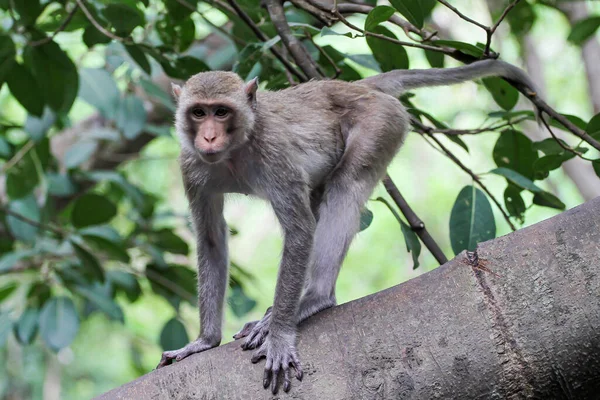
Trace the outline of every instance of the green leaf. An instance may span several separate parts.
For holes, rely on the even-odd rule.
[[[570,33],[567,40],[577,45],[583,45],[596,31],[600,26],[600,16],[592,16],[585,19],[578,21],[573,25]]]
[[[422,0],[391,0],[390,2],[394,8],[400,12],[411,24],[415,25],[419,29],[423,28],[424,16],[423,10],[420,4]]]
[[[79,96],[85,101],[96,108],[107,118],[114,119],[120,106],[120,93],[114,80],[110,74],[105,69],[100,69],[82,68],[79,73],[81,82],[79,90]]]
[[[517,37],[522,37],[530,31],[536,19],[536,15],[532,5],[525,1],[519,1],[514,7],[506,16],[508,22],[511,28],[512,33]],[[494,19],[500,18],[500,15],[495,15]]]
[[[360,231],[363,231],[367,229],[371,224],[373,220],[373,214],[369,209],[365,207],[361,212],[360,219]]]
[[[513,185],[508,185],[504,192],[504,200],[506,208],[509,214],[510,215],[515,217],[522,221],[526,210],[525,204],[520,194],[521,189]]]
[[[401,219],[399,215],[391,204],[385,199],[379,196],[376,200],[381,202],[387,206],[387,207],[396,219],[400,225],[405,241],[407,251],[411,253],[413,261],[413,270],[417,268],[420,265],[418,260],[421,252],[421,244],[415,232]]]
[[[148,96],[158,101],[164,106],[171,111],[175,111],[176,108],[171,96],[161,88],[151,81],[146,79],[140,79],[139,83],[140,85]]]
[[[10,296],[17,288],[18,286],[17,282],[9,282],[9,283],[1,287],[0,288],[0,303]]]
[[[113,3],[109,3],[102,11],[102,15],[109,21],[116,31],[119,36],[128,36],[136,27],[144,24],[144,18],[140,11],[125,4]]]
[[[546,155],[551,155],[560,154],[565,152],[564,148],[558,143],[556,139],[552,138],[548,138],[538,142],[533,142],[532,146],[534,150],[543,152]],[[562,142],[563,145],[568,146],[568,144],[561,139],[557,139]]]
[[[107,296],[106,294],[98,290],[99,285],[95,287],[76,285],[74,291],[92,303],[96,307],[104,313],[111,319],[119,321],[122,323],[124,322],[124,315],[120,306],[114,302],[112,298]]]
[[[22,216],[35,223],[39,223],[41,219],[40,211],[34,196],[32,195],[21,199],[11,201],[8,206],[9,210]],[[34,224],[30,223],[11,215],[7,215],[6,220],[9,229],[13,236],[18,239],[27,242],[33,242],[35,239],[39,228]]]
[[[25,26],[29,26],[33,25],[44,8],[40,5],[40,0],[19,0],[12,3],[15,9],[18,13],[20,17],[18,20],[19,23]]]
[[[13,322],[11,320],[8,312],[4,312],[0,310],[0,348],[4,347],[9,336],[13,326]]]
[[[574,115],[564,114],[560,114],[564,117],[570,122],[579,128],[583,130],[585,130],[586,126],[586,124],[581,118]],[[569,129],[565,127],[562,123],[555,119],[556,118],[551,117],[548,122],[550,126],[567,131],[569,131]]]
[[[79,318],[73,302],[68,297],[56,297],[49,300],[42,309],[39,318],[39,327],[41,336],[50,349],[57,351],[68,346],[75,338],[79,329]]]
[[[176,318],[171,318],[164,326],[161,332],[160,337],[160,343],[163,350],[175,350],[181,348],[185,346],[189,343],[189,338],[186,331],[185,326]]]
[[[87,172],[86,177],[97,182],[109,181],[117,185],[133,202],[141,213],[144,210],[149,207],[147,196],[144,196],[140,189],[132,184],[121,174],[115,171],[106,171],[96,170],[98,171]]]
[[[525,189],[535,193],[543,192],[543,190],[538,187],[528,178],[522,175],[517,172],[507,168],[501,167],[490,171],[490,172],[504,177],[510,182],[523,189]]]
[[[563,210],[567,207],[562,201],[552,194],[547,192],[539,192],[534,195],[533,199],[533,203],[537,205],[543,206],[556,209]]]
[[[70,147],[67,151],[65,155],[64,162],[65,166],[70,169],[75,168],[79,166],[90,159],[97,149],[98,143],[94,141],[83,140],[76,143]]]
[[[594,160],[592,163],[593,168],[597,176],[600,178],[600,159],[596,159],[598,160]],[[1,271],[1,267],[0,269]]]
[[[27,293],[27,303],[38,308],[42,307],[50,298],[51,296],[51,291],[49,286],[45,283],[41,282],[37,282],[30,287]]]
[[[459,50],[464,53],[470,55],[474,57],[480,58],[483,54],[483,49],[467,43],[457,41],[443,40],[436,40],[431,43],[438,46],[443,46],[453,48]]]
[[[365,21],[364,29],[367,31],[373,31],[374,28],[383,22],[387,21],[395,12],[394,8],[387,6],[377,6],[370,11]]]
[[[235,284],[231,289],[230,294],[228,299],[228,303],[232,311],[237,318],[241,318],[250,312],[257,305],[256,301],[248,297],[239,284]]]
[[[563,163],[564,162],[574,157],[576,154],[564,152],[560,154],[555,154],[544,156],[538,159],[533,165],[534,171],[536,172],[536,176],[547,176],[550,171],[560,168]]]
[[[517,172],[522,175],[530,179],[534,178],[533,164],[538,158],[537,151],[533,149],[532,141],[522,133],[518,131],[510,129],[505,129],[500,135],[493,150],[493,159],[497,166],[507,168]]]
[[[92,193],[86,193],[75,200],[75,203],[71,215],[71,221],[76,228],[80,228],[93,225],[97,225],[105,223],[111,220],[116,215],[117,211],[115,205],[106,198],[100,195]]]
[[[36,116],[41,117],[44,110],[44,97],[34,78],[32,73],[24,66],[15,62],[7,76],[7,83],[11,93],[28,112]]]
[[[130,140],[138,136],[144,128],[147,118],[143,103],[138,97],[130,95],[124,98],[121,103],[117,113],[116,120],[117,127],[122,130],[125,137]]]
[[[28,307],[19,318],[14,327],[14,332],[15,336],[20,343],[26,345],[32,343],[36,335],[38,327],[38,321],[40,313],[39,309],[30,307]]]
[[[65,113],[69,111],[77,95],[79,83],[79,78],[76,67],[66,53],[55,43],[52,41],[45,44],[34,47],[29,46],[24,49],[24,60],[27,67],[32,70],[40,89],[43,94],[48,105],[55,111]]]
[[[431,67],[438,68],[443,68],[444,66],[444,60],[445,62],[444,54],[440,52],[428,50],[425,50],[424,52],[427,59]]]
[[[55,173],[46,173],[46,179],[48,186],[48,193],[53,196],[60,197],[67,197],[72,195],[76,193],[78,188],[73,182],[68,175],[66,175]]]
[[[185,241],[184,241],[172,231],[168,229],[161,229],[161,230],[153,232],[149,235],[150,242],[159,248],[170,253],[186,255],[189,253],[189,247]]]
[[[6,160],[7,160],[12,157],[13,152],[13,148],[11,144],[7,140],[0,136],[0,158]]]
[[[343,36],[351,38],[355,37],[352,32],[339,33],[330,28],[326,26],[324,26],[321,31],[320,34],[321,37],[328,36]]]
[[[83,34],[82,39],[84,43],[88,48],[92,48],[94,46],[98,44],[106,44],[110,43],[112,39],[108,36],[101,32],[92,25],[86,27]]]
[[[366,40],[373,53],[373,55],[379,64],[383,72],[390,71],[396,69],[408,69],[409,65],[408,55],[403,47],[391,42],[378,38],[367,35]],[[395,35],[388,29],[380,25],[373,28],[372,32],[386,36],[395,39],[397,39]]]
[[[6,80],[8,74],[12,68],[15,63],[16,49],[13,41],[10,36],[4,34],[0,34],[0,89],[2,85]]]
[[[140,285],[136,277],[132,274],[121,271],[109,270],[106,274],[106,279],[119,291],[121,291],[126,294],[130,302],[134,302],[141,296],[142,290]]]
[[[527,116],[526,120],[535,120],[535,115],[533,111],[529,110],[521,110],[517,111],[496,111],[488,113],[488,116],[494,118],[500,118],[504,119],[508,121],[514,119],[512,118]]]
[[[20,261],[24,259],[29,258],[38,254],[39,254],[39,251],[35,249],[30,249],[28,250],[22,250],[11,252],[5,254],[0,257],[0,272],[8,271],[13,267]]]
[[[196,2],[192,1],[184,0],[165,0],[164,3],[168,11],[168,14],[171,19],[178,21],[190,16],[196,8]],[[188,4],[188,6],[183,5],[182,3]]]
[[[27,116],[24,128],[26,132],[35,142],[39,142],[46,137],[46,134],[55,122],[56,120],[56,116],[52,110],[48,107],[45,107],[42,117],[40,118],[30,115]]]
[[[600,140],[600,112],[590,119],[590,120],[584,129],[589,135],[593,137],[597,140]]]
[[[120,261],[126,263],[130,263],[130,258],[128,254],[122,245],[113,242],[101,236],[81,234],[86,243],[92,248],[96,250],[104,253],[108,255],[110,259]]]
[[[145,73],[151,76],[152,70],[151,66],[147,57],[140,46],[134,45],[124,45],[127,52],[130,56]]]
[[[496,229],[494,217],[489,201],[483,192],[473,186],[466,186],[460,192],[453,207],[450,218],[450,238],[453,251],[455,256],[464,250],[474,251],[478,243],[492,239],[496,236]]]
[[[195,305],[197,297],[196,273],[190,269],[184,266],[170,265],[165,268],[162,266],[154,264],[150,264],[146,266],[146,275],[153,291],[157,294],[163,297],[177,310],[181,301],[183,300]]]
[[[90,278],[95,280],[104,281],[104,271],[96,257],[78,243],[81,243],[81,239],[73,236],[69,240],[75,253],[80,261],[82,266],[84,270],[85,275]]]
[[[420,264],[418,260],[421,252],[421,244],[418,237],[414,231],[403,221],[399,220],[406,245],[407,251],[411,253],[413,262],[413,270],[418,268]]]
[[[95,236],[104,238],[115,243],[121,243],[122,239],[118,232],[110,226],[106,225],[100,226],[92,226],[81,229],[77,232],[81,235]]]
[[[519,92],[506,81],[497,77],[489,77],[482,80],[485,87],[491,93],[494,100],[500,107],[508,111],[514,107],[518,101],[519,96]]]

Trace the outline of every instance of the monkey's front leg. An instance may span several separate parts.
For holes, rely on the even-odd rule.
[[[188,191],[193,222],[197,236],[198,256],[198,296],[201,328],[198,339],[177,350],[163,352],[158,368],[170,364],[172,360],[180,361],[192,354],[204,351],[219,345],[221,341],[221,328],[224,298],[227,282],[228,257],[227,250],[227,227],[222,214],[224,200],[222,195],[215,195],[208,197],[195,196]]]
[[[270,384],[273,395],[277,392],[280,372],[283,377],[283,389],[287,392],[290,388],[290,365],[294,367],[297,379],[302,380],[302,371],[296,348],[297,312],[306,272],[312,249],[315,226],[315,220],[309,206],[308,193],[294,193],[288,186],[286,196],[280,200],[276,198],[272,200],[274,210],[283,228],[285,237],[283,253],[277,283],[271,318],[268,328],[268,335],[262,344],[253,355],[252,362],[257,363],[261,358],[266,357],[263,385],[266,389]]]

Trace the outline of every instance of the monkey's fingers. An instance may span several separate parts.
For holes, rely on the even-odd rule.
[[[292,360],[290,363],[296,371],[296,378],[300,381],[302,381],[303,377],[303,372],[301,364],[297,355],[296,354],[292,354]]]
[[[271,391],[273,395],[277,394],[278,390],[279,377],[280,367],[281,366],[280,362],[275,362],[274,365],[272,372]]]
[[[284,381],[283,382],[283,388],[284,392],[289,392],[290,388],[291,388],[290,375],[290,370],[289,366],[285,366],[283,376]]]
[[[233,336],[234,339],[238,339],[246,337],[251,333],[253,329],[259,321],[253,321],[245,324],[242,329],[235,334]]]
[[[161,368],[167,365],[171,364],[172,360],[175,359],[176,355],[174,351],[166,351],[162,353],[161,359],[156,368],[157,369]]]

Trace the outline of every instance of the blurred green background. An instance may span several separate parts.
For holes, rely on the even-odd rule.
[[[11,270],[17,263],[0,268],[0,340],[0,399],[87,399],[139,377],[155,367],[162,351],[160,337],[166,323],[177,315],[192,339],[199,330],[197,307],[186,301],[175,307],[145,279],[144,271],[155,255],[143,246],[151,241],[144,230],[167,227],[190,246],[188,254],[160,250],[166,262],[195,268],[195,244],[187,219],[187,205],[176,159],[179,147],[174,132],[166,125],[155,124],[147,115],[145,128],[161,132],[136,154],[113,153],[120,157],[116,171],[153,203],[152,220],[130,216],[136,205],[104,180],[88,189],[107,196],[118,206],[118,213],[109,223],[128,243],[125,248],[131,260],[127,266],[113,259],[100,258],[103,269],[125,271],[139,278],[142,294],[134,303],[127,299],[126,291],[117,291],[108,298],[123,312],[124,322],[106,316],[112,305],[105,308],[79,293],[60,272],[62,263],[73,262],[73,253],[49,256],[45,253],[25,260],[24,270]],[[574,115],[587,122],[599,111],[600,92],[591,90],[590,76],[600,77],[599,58],[589,62],[589,57],[600,54],[599,36],[594,28],[582,44],[567,39],[579,19],[600,18],[600,2],[532,2],[521,1],[528,6],[530,26],[502,23],[491,44],[504,60],[529,70],[551,107],[563,114]],[[223,344],[230,341],[233,334],[247,321],[259,319],[272,301],[282,246],[281,231],[268,204],[245,196],[229,195],[226,207],[226,221],[237,232],[229,241],[231,261],[240,267],[234,275],[242,283],[243,295],[228,298],[239,305],[225,309]],[[337,302],[347,302],[398,284],[439,266],[424,245],[419,258],[420,266],[415,270],[398,222],[383,203],[371,200],[367,205],[374,215],[371,225],[358,235],[351,247],[337,283]],[[449,259],[454,255],[450,242],[450,215],[460,189],[474,183],[469,176],[416,133],[411,133],[388,171],[402,193]],[[97,68],[108,71],[121,91],[141,96],[147,112],[151,107],[138,91],[141,79],[161,79],[156,88],[166,90],[168,78],[160,77],[165,66],[150,50],[152,74],[143,72],[115,41],[86,43],[85,36],[89,22],[57,34],[54,40],[79,69],[79,95],[69,109],[56,112],[57,120],[44,134],[53,139],[98,112],[100,101],[82,95],[81,88],[94,82],[81,76],[82,68]],[[53,296],[72,297],[82,320],[74,341],[54,352],[39,334],[30,344],[21,344],[11,332],[31,299],[26,294],[36,281],[49,285]],[[416,91],[411,103],[454,129],[475,129],[491,122],[489,113],[500,109],[482,84],[466,83],[460,85]],[[240,67],[249,53],[216,30],[216,25],[241,37],[230,24],[239,22],[217,9],[221,3],[187,1],[203,13],[206,20],[196,12],[188,16],[195,29],[187,53],[202,60],[206,68]],[[11,37],[17,49],[14,59],[28,63],[21,51],[34,39],[51,34],[67,11],[54,18],[51,10],[71,10],[75,2],[0,0],[0,34]],[[560,198],[568,209],[600,194],[600,182],[591,164],[574,158],[535,184]],[[16,85],[4,84],[0,90],[1,137],[11,150],[0,162],[3,174],[0,184],[5,185],[11,159],[29,142],[31,133],[26,124],[32,114],[15,97]],[[502,176],[486,173],[496,167],[492,153],[501,132],[462,136],[470,152],[449,141],[447,145],[464,164],[480,176],[491,192],[500,199],[507,184]],[[129,33],[134,41],[163,45],[176,55],[181,38],[168,42],[165,31],[156,37],[162,22],[174,17],[161,1],[140,2],[129,1],[121,3],[141,10],[146,20]],[[472,44],[485,41],[485,32],[461,19],[439,3],[425,20],[425,25],[445,38]],[[322,47],[329,45],[346,56],[343,63],[364,77],[380,72],[352,61],[351,55],[369,55],[373,52],[364,38],[314,34],[314,42]],[[480,23],[491,25],[507,3],[476,0],[455,0],[451,4]],[[3,240],[11,246],[1,248],[5,263],[10,253],[32,247],[49,233],[39,229],[35,240],[28,242],[15,235],[5,215],[0,214]],[[511,218],[521,228],[560,213],[559,209],[532,205],[533,193],[522,192],[527,207],[524,222]],[[39,222],[72,233],[72,204],[64,213],[55,208],[43,208]],[[48,168],[76,182],[85,176],[87,156],[66,169],[60,162],[50,162]],[[422,50],[406,47],[411,68],[431,68]],[[535,142],[550,137],[530,120],[517,127]],[[36,23],[53,20],[45,29],[33,22],[22,23],[31,7],[45,6]],[[492,206],[498,236],[510,233],[510,228],[497,208]],[[286,3],[287,19],[318,25],[306,13],[297,15],[292,5]],[[48,175],[32,189],[37,200],[53,196],[42,187],[48,184]],[[89,1],[84,3],[102,13],[113,1]],[[18,201],[0,189],[3,211]],[[224,43],[214,48],[205,44],[208,37],[216,32]],[[256,2],[239,2],[259,22]],[[413,40],[400,29],[388,23],[388,27],[400,40]],[[558,134],[572,147],[580,142],[561,130]],[[532,110],[532,105],[522,96],[515,109]],[[286,87],[283,71],[264,62],[262,75],[274,67]],[[362,28],[365,15],[351,15],[348,20]],[[105,14],[107,24],[115,34],[124,33]],[[389,197],[381,184],[371,198]],[[331,28],[342,34],[351,30],[339,23]],[[599,153],[591,148],[585,156],[596,160]],[[445,66],[459,66],[458,62],[446,56]],[[264,86],[271,85],[269,77],[260,76]],[[86,156],[87,147],[80,147],[75,153]],[[258,73],[253,63],[246,77]],[[119,123],[108,126],[117,131],[122,128]],[[166,60],[177,68],[177,59]]]

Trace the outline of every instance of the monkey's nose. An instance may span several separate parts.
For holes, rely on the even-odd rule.
[[[212,135],[210,136],[204,136],[204,138],[207,143],[211,143],[215,141],[216,140],[216,136]]]

